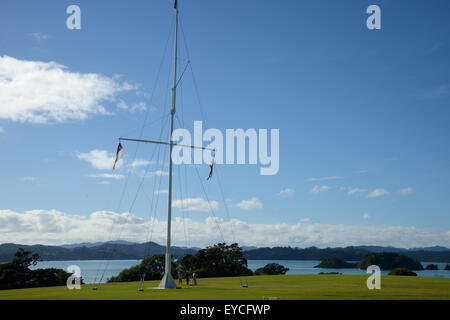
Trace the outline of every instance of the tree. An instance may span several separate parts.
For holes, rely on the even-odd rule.
[[[40,256],[36,253],[35,253],[31,255],[31,251],[26,251],[22,248],[19,248],[17,252],[14,255],[14,257],[11,263],[13,266],[21,270],[29,269],[27,268],[32,265],[35,266],[40,259]]]
[[[178,268],[182,271],[185,272],[191,272],[195,269],[196,269],[197,262],[197,258],[194,256],[190,254],[186,254],[186,255],[177,261]]]
[[[194,256],[188,255],[180,259],[179,263],[182,269],[186,271],[195,271],[199,276],[206,277],[219,277],[232,276],[251,275],[252,271],[247,268],[247,261],[243,256],[243,252],[236,242],[228,246],[226,243],[220,243],[198,251]]]
[[[12,261],[8,263],[0,265],[0,289],[10,289],[34,287],[54,286],[65,285],[68,277],[72,275],[61,269],[44,269],[30,270],[29,267],[36,265],[38,260],[40,259],[38,254],[34,254],[21,248],[16,252]]]
[[[122,270],[116,277],[113,277],[107,281],[110,282],[117,282],[140,281],[143,275],[145,280],[159,280],[163,277],[165,270],[165,254],[156,254],[142,260],[140,264],[127,269]],[[172,276],[175,277],[177,265],[172,261]]]

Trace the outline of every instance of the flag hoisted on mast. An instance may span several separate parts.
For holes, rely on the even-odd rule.
[[[212,153],[212,158],[210,166],[210,170],[207,180],[211,179],[213,171],[214,162],[215,156],[215,148]]]
[[[114,170],[118,161],[122,156],[123,158],[124,152],[123,148],[121,144],[122,143],[119,143],[116,154],[116,157],[114,162],[113,169]]]

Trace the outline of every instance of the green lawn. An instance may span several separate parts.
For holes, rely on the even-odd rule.
[[[389,299],[445,299],[450,300],[450,279],[446,278],[394,276],[381,276],[381,290],[367,290],[366,283],[368,276],[352,275],[285,275],[281,276],[254,276],[245,278],[248,282],[248,288],[241,288],[239,278],[220,278],[198,279],[198,285],[186,287],[184,284],[182,289],[164,290],[151,289],[158,285],[159,281],[153,281],[145,282],[144,292],[138,292],[139,282],[104,284],[97,290],[92,290],[90,285],[83,285],[80,290],[69,290],[65,287],[55,287],[9,290],[0,290],[0,300],[9,299],[44,299],[48,300],[61,299],[147,299],[156,300],[160,299],[169,300],[237,300],[241,299],[260,300],[264,297],[277,297],[281,299]]]

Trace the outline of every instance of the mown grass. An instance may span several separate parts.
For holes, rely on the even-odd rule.
[[[198,286],[190,286],[182,285],[183,289],[163,290],[151,289],[158,285],[159,281],[149,281],[145,283],[143,292],[138,292],[139,282],[101,284],[98,290],[92,290],[92,285],[82,285],[81,290],[69,290],[65,287],[54,287],[8,290],[0,290],[0,300],[10,299],[59,300],[126,300],[130,299],[137,300],[143,299],[156,300],[260,300],[264,297],[277,297],[284,300],[317,300],[329,299],[352,300],[381,299],[385,300],[406,299],[450,299],[450,279],[446,278],[394,276],[381,276],[381,290],[368,290],[366,286],[367,276],[355,275],[285,275],[281,276],[254,276],[245,278],[248,282],[248,288],[241,288],[239,278],[220,278],[198,279]]]

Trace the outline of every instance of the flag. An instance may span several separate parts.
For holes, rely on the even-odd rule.
[[[211,159],[210,170],[209,175],[207,179],[208,180],[212,177],[213,169],[214,162],[215,156],[215,151],[213,151],[212,160]]]
[[[114,170],[118,161],[124,154],[124,150],[121,144],[122,143],[119,143],[116,154],[115,162],[114,163],[113,170]]]
[[[177,9],[177,0],[175,0],[174,4],[174,8]]]

